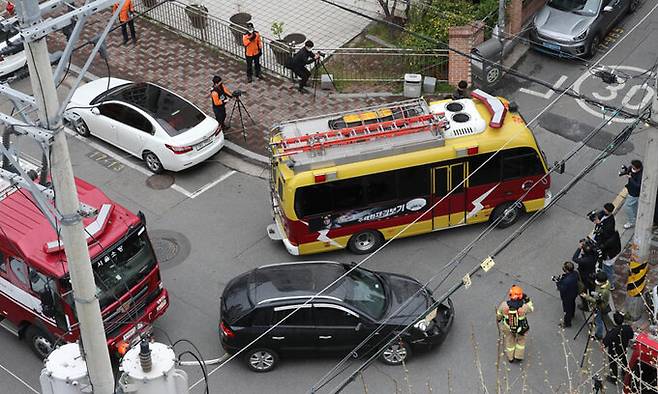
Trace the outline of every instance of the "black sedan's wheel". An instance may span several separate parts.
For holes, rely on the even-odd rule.
[[[391,344],[384,349],[380,355],[380,360],[384,363],[388,365],[399,365],[407,361],[411,354],[411,349],[409,345],[403,340],[399,340]]]
[[[268,372],[274,369],[278,362],[278,355],[273,351],[269,349],[263,348],[257,348],[247,352],[245,359],[249,368],[253,371],[261,373]]]
[[[350,239],[348,245],[349,250],[357,254],[366,254],[370,253],[374,251],[382,245],[384,240],[382,235],[377,231],[370,230],[366,230],[353,235]]]
[[[54,349],[54,344],[53,340],[51,336],[40,329],[34,326],[28,327],[24,337],[33,352],[42,360],[46,358]]]
[[[492,213],[491,218],[491,222],[499,220],[497,224],[497,228],[506,228],[512,225],[518,220],[522,213],[521,208],[515,205],[511,202],[507,202],[496,207]],[[511,206],[512,208],[508,210]]]
[[[164,168],[158,157],[153,153],[148,151],[143,154],[143,158],[146,164],[146,165],[153,173],[158,174],[163,172]]]

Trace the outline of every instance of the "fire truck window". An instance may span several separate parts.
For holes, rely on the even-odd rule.
[[[35,270],[30,268],[29,273],[30,271],[30,277],[31,287],[34,293],[40,294],[45,291],[48,284],[48,277],[40,273]]]
[[[0,272],[5,273],[6,273],[6,265],[5,258],[4,254],[0,252]]]
[[[26,287],[29,287],[27,268],[24,262],[16,259],[12,259],[10,263],[10,267],[12,272],[16,279]]]

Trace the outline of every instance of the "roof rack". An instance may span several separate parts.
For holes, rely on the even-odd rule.
[[[287,137],[269,144],[273,157],[289,156],[304,152],[322,152],[327,148],[371,141],[375,139],[395,137],[422,132],[430,132],[434,135],[438,135],[445,126],[446,122],[441,114],[432,114],[425,110],[426,103],[424,107],[416,100],[390,104],[365,112],[349,111],[352,113],[336,115],[345,115],[335,119],[329,120],[326,124],[334,129],[319,131],[311,131],[299,132],[297,136]]]

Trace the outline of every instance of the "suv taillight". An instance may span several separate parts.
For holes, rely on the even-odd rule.
[[[235,333],[231,330],[229,326],[222,321],[221,320],[219,327],[219,328],[224,335],[229,338],[233,338],[235,335]]]
[[[193,147],[191,146],[184,146],[180,147],[174,146],[167,144],[164,145],[175,154],[183,154],[189,152],[193,150]]]

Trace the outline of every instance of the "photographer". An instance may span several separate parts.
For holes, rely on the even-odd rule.
[[[288,66],[300,79],[299,87],[298,89],[300,93],[309,93],[305,88],[307,82],[311,74],[305,65],[311,64],[320,59],[320,52],[314,54],[312,51],[314,44],[311,40],[307,40],[303,48],[300,49],[292,58]]]
[[[611,294],[610,292],[609,285],[605,272],[599,271],[596,275],[595,283],[596,287],[594,291],[589,294],[583,292],[580,296],[588,302],[591,308],[594,308],[596,330],[595,335],[596,339],[601,340],[604,336],[604,330],[606,330],[606,324],[604,320],[605,318],[607,321],[607,315],[611,310],[609,303]]]
[[[610,283],[611,290],[615,290],[615,279],[614,264],[616,256],[621,252],[621,242],[619,234],[615,229],[615,220],[613,214],[615,208],[612,203],[606,203],[603,210],[596,215],[594,219],[595,226],[594,231],[594,239],[601,250],[602,254],[602,268],[606,274]]]
[[[561,276],[552,278],[556,283],[557,288],[560,293],[560,297],[562,301],[562,306],[564,314],[564,317],[562,321],[559,325],[563,328],[571,327],[571,322],[575,313],[575,301],[578,296],[579,290],[578,279],[578,275],[574,270],[574,264],[569,261],[564,263],[562,268],[564,273]]]
[[[594,290],[594,275],[598,258],[598,253],[595,249],[592,240],[581,239],[577,248],[571,260],[578,266],[578,272],[582,283],[587,291],[591,291]]]
[[[628,177],[628,181],[625,186],[628,192],[624,205],[628,219],[628,222],[623,226],[625,230],[634,227],[637,215],[638,203],[641,187],[643,163],[638,160],[632,160],[630,168],[623,165],[619,175]]]
[[[225,104],[228,99],[233,97],[230,91],[223,85],[222,80],[220,76],[215,75],[212,80],[213,86],[210,95],[212,99],[212,103],[213,111],[217,120],[222,128],[223,131],[227,128],[224,124],[226,116],[226,111]]]
[[[617,383],[619,365],[622,367],[622,375],[628,364],[626,356],[627,348],[634,335],[633,328],[629,325],[624,323],[624,315],[619,312],[615,312],[613,318],[615,326],[610,330],[604,339],[603,342],[606,348],[608,356],[610,373],[606,378],[610,383],[615,384]]]
[[[247,66],[247,82],[252,83],[253,68],[255,68],[255,74],[258,79],[262,79],[260,61],[263,46],[260,34],[254,30],[254,25],[251,23],[247,23],[247,33],[243,35],[242,41],[245,48],[245,55]]]

